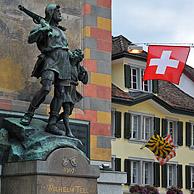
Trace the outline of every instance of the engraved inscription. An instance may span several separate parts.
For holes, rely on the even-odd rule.
[[[62,163],[62,164],[64,167],[68,165],[69,164],[71,164],[71,166],[76,167],[77,167],[76,157],[72,157],[68,159],[69,158],[64,157]]]
[[[83,194],[89,194],[88,190],[86,190],[88,189],[84,187],[79,185],[73,186],[57,186],[51,183],[52,184],[47,185],[46,187],[42,187],[42,188],[47,190],[47,192],[52,193],[52,192],[59,193],[68,193]]]
[[[74,174],[75,172],[75,168],[64,168],[64,172],[68,174]]]
[[[76,169],[77,165],[76,157],[66,158],[65,156],[62,161],[62,165],[64,168],[64,172],[67,174],[74,174],[76,170],[75,167]]]

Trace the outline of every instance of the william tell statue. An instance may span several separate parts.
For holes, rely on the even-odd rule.
[[[97,194],[97,179],[100,175],[99,167],[90,165],[87,153],[86,146],[79,139],[75,138],[69,125],[69,115],[71,115],[74,107],[74,104],[81,100],[82,96],[76,89],[79,81],[86,85],[88,81],[88,75],[86,70],[80,64],[84,57],[83,52],[79,49],[69,51],[68,42],[64,32],[66,29],[58,25],[62,19],[59,5],[52,3],[47,5],[45,12],[45,19],[37,15],[21,6],[19,8],[32,18],[37,25],[30,33],[28,39],[28,44],[36,43],[41,53],[39,56],[32,73],[33,77],[40,78],[41,88],[34,96],[26,112],[22,118],[14,117],[8,117],[3,119],[0,131],[0,164],[5,163],[2,166],[1,183],[1,194],[36,194],[63,193],[76,194],[74,193]],[[33,118],[35,111],[45,99],[54,86],[54,95],[50,104],[50,114],[48,122],[38,119]],[[57,121],[63,120],[65,130],[58,128]],[[63,112],[60,114],[60,108],[63,108]]]
[[[71,51],[69,50],[68,43],[65,33],[65,28],[59,25],[59,23],[62,19],[60,11],[60,6],[56,4],[52,3],[48,4],[45,10],[45,19],[33,13],[21,6],[18,8],[23,11],[32,18],[37,25],[30,33],[28,39],[29,44],[36,43],[38,48],[41,52],[35,65],[32,75],[33,76],[41,79],[40,84],[41,82],[42,87],[34,96],[31,102],[27,111],[24,115],[20,122],[21,124],[26,126],[30,124],[33,117],[35,111],[45,99],[48,94],[51,90],[54,84],[54,96],[51,102],[50,107],[50,114],[47,126],[46,127],[46,132],[57,135],[65,135],[71,137],[73,137],[69,124],[69,115],[71,115],[75,103],[81,100],[82,96],[75,90],[79,80],[84,84],[87,84],[88,80],[88,75],[86,70],[80,64],[84,57],[82,51],[78,49]],[[63,118],[64,125],[66,129],[65,133],[57,127],[57,122]],[[63,113],[59,114],[60,110],[63,106]]]
[[[33,20],[37,25],[29,34],[28,40],[29,44],[36,43],[41,53],[38,57],[38,59],[32,72],[32,76],[39,78],[42,86],[39,91],[36,92],[26,112],[22,118],[14,118],[9,117],[3,119],[2,127],[0,130],[0,162],[7,162],[31,160],[46,160],[46,159],[50,153],[59,148],[72,148],[78,150],[82,155],[85,148],[82,142],[73,136],[69,123],[69,117],[72,113],[75,103],[79,102],[82,98],[82,96],[76,89],[79,81],[86,85],[88,81],[88,75],[86,70],[80,64],[84,57],[83,52],[79,49],[69,50],[67,39],[64,32],[66,28],[59,26],[59,23],[62,19],[59,5],[52,3],[47,5],[44,18],[28,10],[20,5],[19,9],[25,12],[29,16],[33,18]],[[50,104],[50,114],[48,122],[38,119],[32,119],[36,110],[45,99],[45,98],[54,86],[54,95]],[[59,128],[57,124],[62,118],[65,128]],[[60,114],[61,107],[64,111]]]

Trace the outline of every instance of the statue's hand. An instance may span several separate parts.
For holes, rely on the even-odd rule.
[[[40,30],[43,32],[47,32],[53,34],[51,33],[52,31],[52,27],[51,29],[50,24],[43,19],[42,18],[40,22],[41,26]]]
[[[79,63],[80,62],[83,60],[84,56],[84,54],[82,50],[80,49],[76,49],[75,51],[76,57]]]
[[[45,27],[41,27],[40,30],[43,32],[51,32],[52,30],[52,29],[46,26]]]

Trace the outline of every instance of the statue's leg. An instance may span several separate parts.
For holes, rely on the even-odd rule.
[[[24,115],[24,117],[20,120],[21,124],[25,125],[29,125],[31,121],[35,111],[40,105],[42,103],[43,103],[46,97],[50,91],[52,87],[52,84],[54,80],[54,72],[52,71],[46,71],[43,74],[41,82],[42,86],[40,90],[35,94],[31,102],[27,111]]]
[[[50,115],[48,120],[48,124],[46,128],[46,131],[53,134],[58,135],[65,135],[64,131],[60,130],[57,126],[57,122],[58,120],[59,114],[62,104],[63,98],[62,100],[61,93],[61,86],[57,86],[59,85],[55,86],[54,96],[51,102],[50,107]]]
[[[70,116],[72,111],[72,107],[71,103],[67,102],[65,103],[63,103],[63,110],[64,108],[63,117],[63,122],[65,126],[66,130],[66,136],[70,137],[74,137],[74,136],[71,130],[69,123],[69,114]]]

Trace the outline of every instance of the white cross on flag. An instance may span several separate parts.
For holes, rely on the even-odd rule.
[[[184,68],[187,59],[189,54],[190,48],[189,46],[171,46],[151,45],[148,47],[147,66],[144,73],[144,80],[163,80],[171,82],[177,84],[179,84],[180,78]]]

